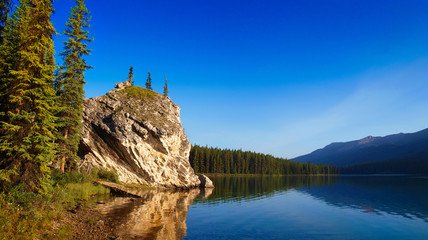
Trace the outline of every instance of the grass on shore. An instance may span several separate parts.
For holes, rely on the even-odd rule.
[[[97,173],[89,176],[78,172],[71,172],[62,174],[55,170],[52,174],[51,185],[46,195],[42,195],[24,191],[24,186],[19,185],[5,192],[0,192],[0,240],[13,239],[71,239],[72,231],[73,227],[68,224],[57,224],[66,217],[67,210],[76,206],[85,207],[88,203],[91,196],[105,194],[109,194],[109,189],[99,185],[94,184],[93,181],[100,178],[100,174],[104,180],[117,181],[117,177],[110,173],[106,173],[103,169],[95,172]]]

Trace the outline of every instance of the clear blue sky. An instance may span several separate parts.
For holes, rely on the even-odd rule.
[[[182,108],[182,122],[191,143],[226,148],[250,150],[290,158],[305,154],[332,142],[354,140],[370,135],[378,136],[401,132],[414,132],[428,127],[428,1],[358,0],[244,1],[222,0],[169,1],[127,0],[85,0],[93,18],[90,32],[95,41],[89,45],[93,52],[86,60],[94,68],[86,73],[86,97],[93,97],[105,94],[118,82],[126,80],[130,65],[134,66],[135,84],[143,87],[149,70],[152,74],[154,91],[162,92],[165,74],[168,78],[170,98]],[[57,0],[55,6],[54,24],[58,32],[62,32],[74,0]],[[57,54],[62,51],[62,35],[55,38]]]

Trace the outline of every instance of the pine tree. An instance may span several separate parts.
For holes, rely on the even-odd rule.
[[[0,54],[0,63],[1,65],[0,70],[0,104],[0,117],[0,122],[1,120],[2,115],[1,113],[5,113],[7,109],[7,104],[2,104],[6,102],[5,95],[1,94],[5,91],[7,91],[6,76],[7,75],[5,71],[7,71],[6,59],[11,57],[11,56],[8,52],[4,46],[3,49],[3,54]],[[6,23],[11,22],[9,21],[8,20],[9,12],[11,5],[11,4],[10,0],[0,0],[0,45],[2,45],[3,41],[3,33],[5,29]]]
[[[148,75],[146,83],[146,88],[150,90],[152,90],[151,79],[151,74],[152,73],[148,72]]]
[[[0,0],[0,44],[3,42],[2,37],[2,33],[6,23],[7,19],[8,19],[9,11],[11,7],[11,1],[9,0]]]
[[[45,192],[50,174],[48,164],[54,159],[56,147],[54,133],[55,128],[54,105],[53,74],[56,67],[54,59],[53,36],[55,30],[50,20],[50,16],[53,11],[51,0],[22,0],[11,18],[7,22],[4,33],[4,41],[0,48],[1,67],[1,84],[0,93],[2,104],[0,116],[0,169],[7,171],[13,169],[17,175],[10,176],[13,184],[23,183],[28,191]]]
[[[166,75],[165,78],[165,83],[163,95],[166,96],[168,96],[168,85]]]
[[[83,0],[76,0],[76,5],[71,10],[64,34],[69,37],[64,43],[64,49],[60,56],[62,56],[64,61],[58,73],[55,82],[55,86],[59,107],[57,114],[58,120],[58,156],[60,159],[62,173],[64,173],[65,163],[71,164],[78,159],[77,152],[81,136],[84,90],[84,74],[86,70],[92,68],[86,62],[83,57],[90,54],[91,50],[87,49],[87,44],[94,40],[89,38],[89,31],[87,30],[90,26],[88,23],[91,18]]]
[[[129,72],[128,78],[128,82],[131,82],[131,86],[134,86],[133,76],[134,78],[133,72],[133,68],[131,65]]]

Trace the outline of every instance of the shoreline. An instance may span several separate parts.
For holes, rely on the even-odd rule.
[[[66,229],[71,227],[71,229],[68,236],[65,236],[65,239],[92,239],[96,240],[107,239],[117,239],[120,237],[115,234],[114,229],[114,224],[111,220],[104,216],[97,210],[95,210],[95,204],[90,206],[86,206],[81,208],[77,206],[73,209],[68,209],[65,215],[62,219],[54,222],[53,225],[52,230],[64,228]],[[87,201],[94,201],[92,199]]]

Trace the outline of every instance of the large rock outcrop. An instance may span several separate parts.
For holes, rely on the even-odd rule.
[[[82,139],[79,150],[79,154],[83,160],[82,165],[88,167],[100,167],[113,170],[118,173],[120,182],[133,183],[161,187],[174,187],[187,188],[199,186],[200,182],[189,162],[190,145],[182,127],[180,117],[180,108],[168,98],[150,90],[130,85],[128,81],[116,85],[116,88],[105,95],[85,100],[84,105]]]

